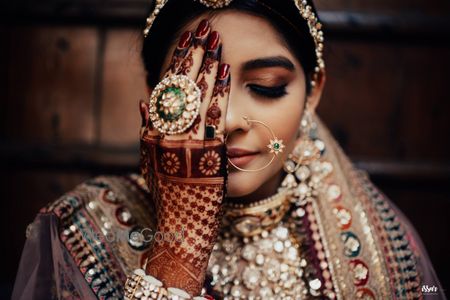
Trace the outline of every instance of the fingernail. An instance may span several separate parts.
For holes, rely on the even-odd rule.
[[[186,48],[190,45],[192,38],[192,33],[189,31],[187,31],[183,33],[179,41],[178,48],[182,48],[182,49]]]
[[[217,50],[219,43],[219,33],[216,31],[214,31],[210,34],[207,45],[207,49],[208,51],[212,51]]]
[[[224,80],[228,77],[230,70],[230,65],[228,64],[221,64],[219,68],[218,77],[219,80]]]
[[[196,31],[196,35],[195,33],[196,38],[201,38],[205,36],[208,32],[210,28],[208,20],[205,19],[201,21]]]

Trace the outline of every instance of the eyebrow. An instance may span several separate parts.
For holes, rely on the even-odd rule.
[[[277,67],[281,67],[286,69],[292,72],[295,68],[294,64],[287,58],[283,56],[275,56],[273,57],[266,57],[248,61],[242,66],[243,71],[248,71],[261,68]]]

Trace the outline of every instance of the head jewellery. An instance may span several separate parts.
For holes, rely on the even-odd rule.
[[[323,44],[324,40],[322,26],[313,10],[312,6],[308,4],[307,0],[289,0],[294,2],[300,14],[307,24],[315,45],[316,63],[312,83],[315,84],[315,81],[319,72],[324,71],[325,65],[323,58]],[[147,37],[156,18],[160,12],[169,0],[153,0],[156,2],[155,7],[149,16],[146,21],[146,26],[144,30],[144,37]],[[193,0],[199,2],[207,7],[214,9],[222,8],[228,6],[233,0]]]

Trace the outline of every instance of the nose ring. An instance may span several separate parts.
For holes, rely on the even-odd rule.
[[[283,152],[283,148],[285,148],[285,145],[283,144],[283,140],[277,138],[275,134],[271,128],[265,123],[261,121],[257,120],[251,119],[250,120],[248,116],[242,116],[242,117],[247,123],[249,126],[253,121],[253,123],[257,123],[265,127],[270,133],[270,138],[269,136],[270,141],[268,145],[267,146],[269,149],[269,153],[273,153],[273,155],[270,161],[264,166],[260,168],[256,169],[244,169],[237,166],[228,158],[228,161],[232,166],[241,171],[248,172],[257,172],[262,170],[266,168],[274,161],[275,157],[278,157],[279,154]],[[228,135],[226,135],[225,140],[225,144],[228,137]]]

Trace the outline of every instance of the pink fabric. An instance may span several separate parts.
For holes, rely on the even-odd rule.
[[[75,262],[59,238],[58,229],[58,218],[52,213],[39,213],[35,219],[24,247],[12,296],[12,300],[21,299],[43,299],[47,300],[54,299],[97,299]],[[421,286],[436,287],[437,291],[433,293],[424,293],[424,299],[446,299],[443,289],[437,277],[425,248],[419,236],[409,221],[391,201],[390,203],[407,230],[411,245],[418,259],[418,267],[422,280]]]
[[[21,299],[41,299],[45,300],[56,299],[97,299],[70,255],[65,247],[59,239],[58,230],[58,219],[54,214],[48,213],[44,214],[40,213],[36,217],[33,223],[30,235],[27,239],[23,250],[21,259],[12,296],[12,300]]]
[[[407,230],[407,237],[410,243],[412,249],[416,254],[418,267],[417,268],[420,273],[422,280],[422,287],[425,286],[431,287],[435,286],[438,292],[431,294],[424,293],[424,299],[436,300],[441,299],[445,300],[447,299],[445,295],[444,290],[437,276],[430,259],[426,249],[419,235],[414,227],[409,220],[395,204],[391,201],[389,201],[396,214],[403,224]]]

